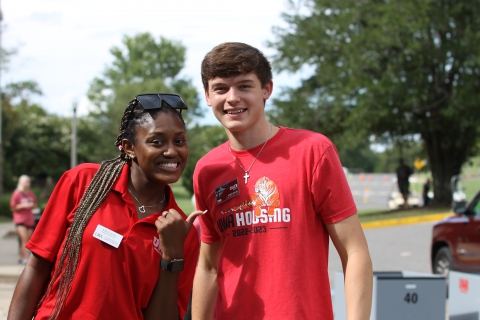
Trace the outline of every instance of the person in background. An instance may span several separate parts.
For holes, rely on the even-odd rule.
[[[430,199],[428,194],[430,190],[430,188],[431,182],[429,178],[427,178],[425,184],[424,182],[422,191],[423,199],[423,206],[428,206]]]
[[[29,319],[78,319],[84,320],[105,319],[183,319],[188,304],[199,248],[198,236],[195,228],[191,228],[194,220],[201,212],[195,211],[187,218],[176,203],[170,184],[178,181],[185,167],[189,152],[186,137],[186,127],[180,112],[188,107],[178,95],[168,94],[142,94],[135,97],[128,105],[122,117],[119,131],[114,144],[120,152],[119,156],[100,165],[90,163],[82,164],[64,173],[56,185],[33,236],[27,244],[32,253],[14,291],[8,316],[8,320]]]
[[[226,130],[228,141],[207,153],[196,165],[194,176],[194,187],[197,209],[209,211],[200,217],[201,231],[201,250],[194,281],[192,305],[192,320],[230,319],[333,319],[333,314],[328,273],[329,238],[333,242],[341,259],[345,276],[346,300],[348,319],[369,319],[372,300],[373,272],[367,244],[348,183],[335,147],[331,141],[321,134],[309,131],[276,126],[269,122],[265,113],[265,101],[271,96],[273,88],[271,68],[268,61],[258,49],[243,43],[228,42],[218,45],[204,57],[201,70],[206,100],[216,118]]]
[[[29,251],[25,246],[30,239],[35,225],[35,218],[32,210],[37,207],[37,203],[35,195],[30,189],[31,183],[29,176],[25,175],[19,176],[17,187],[11,196],[10,207],[13,214],[13,219],[19,238],[19,264],[26,264],[29,256]]]
[[[401,193],[404,200],[404,209],[408,209],[409,207],[408,202],[409,192],[409,178],[413,172],[411,168],[405,164],[403,159],[401,157],[399,160],[399,165],[396,170],[398,188],[400,193]]]

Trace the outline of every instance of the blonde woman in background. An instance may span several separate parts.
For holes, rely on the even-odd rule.
[[[30,179],[28,175],[23,175],[19,178],[17,187],[11,196],[10,207],[13,214],[13,221],[20,239],[19,263],[24,264],[26,263],[30,252],[25,247],[31,236],[34,228],[35,220],[32,210],[33,208],[37,207],[37,203],[35,195],[30,189]]]

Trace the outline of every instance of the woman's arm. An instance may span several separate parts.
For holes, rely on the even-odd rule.
[[[174,259],[184,259],[184,242],[197,216],[204,213],[201,211],[195,211],[189,215],[185,222],[181,216],[175,209],[170,209],[166,217],[161,215],[155,223],[163,252],[162,259],[166,261],[170,261]],[[148,305],[144,312],[144,316],[145,320],[156,319],[172,319],[179,320],[178,297],[178,287],[179,277],[181,272],[173,272],[160,268],[159,276]]]
[[[147,307],[144,311],[144,320],[172,319],[177,320],[179,319],[178,301],[178,283],[180,272],[173,273],[164,269],[160,269],[160,273],[155,287]]]
[[[32,253],[17,283],[12,299],[8,315],[8,320],[27,319],[32,319],[32,318],[40,300],[45,292],[51,273],[53,267],[53,263],[33,253]]]

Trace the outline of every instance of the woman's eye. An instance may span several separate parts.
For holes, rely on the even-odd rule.
[[[177,139],[176,142],[177,145],[181,145],[185,143],[186,143],[186,139]]]
[[[159,140],[152,140],[151,143],[157,145],[162,145],[163,143],[163,141]]]

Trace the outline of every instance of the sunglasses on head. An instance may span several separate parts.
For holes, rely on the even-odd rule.
[[[156,93],[154,94],[140,94],[135,97],[137,100],[145,110],[153,109],[157,109],[162,107],[162,102],[164,102],[171,107],[180,111],[188,109],[187,105],[180,96],[175,94]]]

